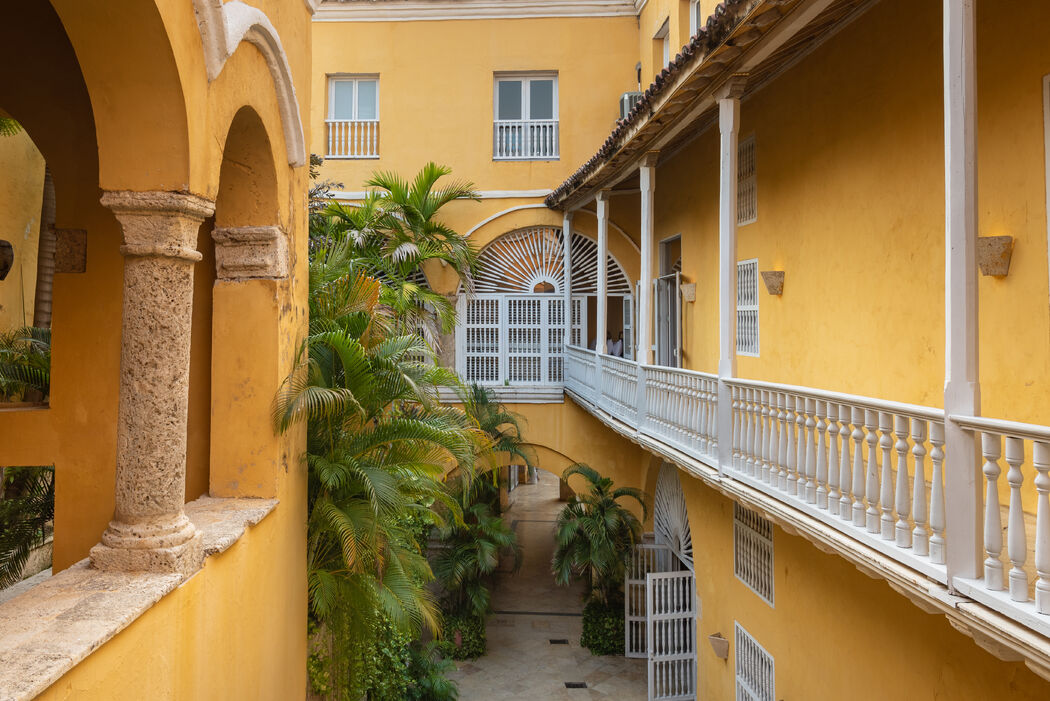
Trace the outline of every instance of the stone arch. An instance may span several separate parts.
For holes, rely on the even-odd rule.
[[[190,183],[190,155],[187,107],[172,43],[159,9],[154,3],[137,0],[113,0],[107,3],[106,12],[98,12],[78,0],[53,0],[53,5],[75,51],[85,82],[94,115],[99,157],[99,184],[103,190],[128,190],[187,191]]]
[[[228,2],[221,0],[193,0],[203,46],[206,70],[209,82],[216,79],[242,42],[251,43],[263,56],[273,82],[281,117],[288,164],[294,167],[306,165],[306,153],[303,127],[290,66],[278,33],[264,12],[238,1]]]

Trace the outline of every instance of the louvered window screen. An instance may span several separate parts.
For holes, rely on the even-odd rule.
[[[736,576],[760,597],[772,606],[774,602],[774,573],[773,528],[771,522],[763,518],[756,512],[743,507],[738,502],[734,506],[734,567]]]
[[[773,657],[755,641],[755,639],[737,622],[735,626],[736,694],[736,701],[775,701],[775,681]]]
[[[737,225],[745,225],[757,221],[757,199],[755,145],[755,138],[752,136],[738,143],[738,166],[737,181],[738,185],[737,202]]]
[[[758,306],[759,282],[758,259],[737,262],[737,298],[736,349],[738,354],[749,356],[758,356],[760,347],[759,342],[759,310]]]

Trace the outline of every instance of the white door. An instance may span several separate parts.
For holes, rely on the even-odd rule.
[[[654,281],[654,296],[656,304],[656,364],[668,367],[681,367],[681,334],[680,273],[675,272],[661,277]]]
[[[646,641],[646,578],[649,573],[670,571],[671,551],[666,545],[640,544],[634,548],[625,579],[625,656],[636,658],[646,658],[648,653]]]
[[[695,701],[697,673],[696,658],[696,611],[694,577],[690,570],[673,572],[651,572],[646,575],[646,635],[648,651],[648,701]]]

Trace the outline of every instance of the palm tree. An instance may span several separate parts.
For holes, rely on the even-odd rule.
[[[54,518],[54,467],[42,467],[9,468],[0,478],[3,482],[0,486],[0,590],[22,580],[22,573],[32,549],[44,544],[49,533],[50,525]],[[4,494],[7,481],[14,482],[5,498]]]
[[[329,676],[339,688],[347,682],[346,668],[356,645],[380,616],[406,631],[440,627],[436,603],[425,585],[434,577],[414,535],[414,519],[443,523],[429,505],[440,501],[451,520],[462,520],[458,504],[446,491],[441,479],[455,465],[469,466],[485,439],[457,409],[437,403],[437,388],[456,381],[454,374],[427,361],[429,349],[418,335],[394,335],[389,311],[380,304],[382,283],[367,275],[349,240],[316,252],[310,266],[310,333],[301,345],[293,372],[286,380],[275,402],[275,421],[280,431],[305,422],[307,426],[308,500],[308,581],[311,611],[330,636],[334,669]]]
[[[515,570],[520,564],[521,548],[513,531],[505,521],[493,512],[491,505],[483,501],[471,503],[472,490],[468,487],[459,491],[460,507],[463,513],[463,523],[449,523],[438,529],[437,536],[443,545],[434,556],[434,573],[446,592],[445,610],[453,615],[483,617],[489,612],[491,605],[489,579],[498,567],[502,554],[513,554]]]
[[[51,333],[49,328],[26,327],[0,335],[0,400],[7,398],[25,401],[44,400],[49,396],[50,379]]]
[[[579,475],[587,481],[589,490],[568,503],[558,516],[556,528],[556,548],[552,562],[552,570],[559,585],[568,585],[573,577],[582,577],[586,582],[589,597],[607,605],[620,594],[626,567],[633,546],[640,540],[642,530],[641,521],[618,500],[628,498],[636,500],[641,507],[644,519],[647,514],[644,491],[631,487],[614,488],[613,481],[586,464],[576,462],[565,470],[561,478],[567,480],[574,475]]]
[[[384,282],[384,303],[392,309],[398,326],[404,332],[421,333],[432,346],[437,347],[437,329],[449,333],[455,325],[455,308],[448,298],[431,290],[421,275],[422,266],[431,261],[439,261],[453,269],[469,290],[478,265],[478,252],[473,243],[437,219],[441,208],[458,199],[478,200],[472,183],[458,180],[439,187],[440,179],[451,173],[451,169],[431,163],[425,165],[410,183],[393,172],[376,172],[366,185],[373,188],[361,202],[355,205],[330,204],[327,209],[324,237],[336,241],[351,239],[356,247],[358,257],[367,264],[370,274]]]

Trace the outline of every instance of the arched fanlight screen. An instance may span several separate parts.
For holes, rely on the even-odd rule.
[[[654,498],[654,529],[657,544],[667,545],[689,569],[693,569],[693,551],[686,503],[680,482],[677,468],[668,463],[664,463],[659,472]]]
[[[531,227],[506,234],[488,245],[480,254],[480,271],[475,280],[475,292],[480,293],[532,293],[543,282],[556,288],[544,291],[559,292],[564,276],[564,255],[562,230],[557,227]],[[571,239],[572,294],[597,294],[597,266],[598,248],[594,240],[573,232]],[[607,263],[607,289],[609,294],[632,294],[630,284],[623,270],[613,257],[609,256]]]
[[[473,293],[459,296],[460,322],[457,327],[457,369],[466,381],[487,384],[560,384],[563,379],[563,349],[566,321],[564,286],[565,260],[562,229],[556,227],[531,227],[510,232],[493,241],[481,252],[479,271],[474,280]],[[584,236],[574,233],[571,238],[571,344],[582,345],[588,342],[587,297],[597,294],[597,244]],[[633,306],[631,285],[619,263],[610,254],[606,263],[608,297],[622,297],[624,347],[626,356],[631,358]]]

